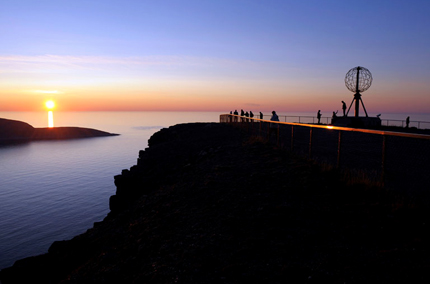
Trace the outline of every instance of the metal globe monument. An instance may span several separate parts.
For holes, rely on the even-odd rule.
[[[370,88],[373,79],[372,76],[371,72],[366,68],[358,66],[353,68],[348,71],[345,77],[345,84],[348,89],[352,92],[363,92]]]
[[[348,114],[354,102],[355,102],[355,108],[354,117],[359,117],[359,109],[360,101],[362,105],[367,118],[368,115],[363,102],[361,98],[361,92],[363,92],[370,88],[373,79],[371,73],[368,69],[363,67],[358,66],[353,68],[348,71],[345,77],[345,85],[351,92],[355,93],[352,101],[347,113]]]
[[[373,78],[371,72],[365,67],[358,66],[351,69],[347,72],[344,80],[346,88],[350,91],[354,93],[352,101],[347,111],[346,111],[346,104],[342,101],[343,105],[342,107],[344,110],[344,115],[339,117],[333,115],[332,124],[337,126],[356,127],[377,128],[381,126],[381,121],[379,117],[369,117],[366,109],[363,102],[361,93],[362,93],[369,89],[372,84]],[[360,104],[361,104],[366,116],[359,116],[359,112]],[[348,116],[349,112],[354,104],[354,116]]]

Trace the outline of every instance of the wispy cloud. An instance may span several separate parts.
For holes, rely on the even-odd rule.
[[[33,92],[37,93],[48,94],[58,94],[63,93],[57,90],[36,90]]]
[[[0,65],[3,66],[0,71],[5,72],[11,71],[10,67],[15,67],[19,69],[27,67],[53,68],[84,69],[102,69],[108,66],[122,66],[126,67],[153,66],[209,66],[228,67],[239,66],[243,67],[245,65],[249,66],[257,64],[251,61],[242,61],[225,59],[201,57],[181,56],[157,56],[135,57],[114,57],[92,56],[73,56],[51,55],[25,56],[19,55],[13,55],[9,56],[0,56]]]

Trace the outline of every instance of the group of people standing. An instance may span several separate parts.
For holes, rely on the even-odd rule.
[[[340,101],[342,102],[342,106],[343,116],[346,116],[346,111],[347,107],[345,102],[344,101]],[[317,115],[318,124],[322,123],[320,122],[322,114],[321,116],[321,110],[318,110]],[[333,111],[332,116],[332,121],[337,118],[337,115],[338,111]]]
[[[245,117],[253,118],[254,117],[254,113],[251,111],[249,111],[249,114],[247,110],[246,112],[242,109],[241,108],[240,116]],[[238,111],[236,109],[234,112],[230,111],[230,114],[239,115]],[[262,119],[263,119],[263,113],[261,112],[259,112],[259,118]],[[235,117],[235,121],[237,121],[237,117]]]
[[[253,118],[254,116],[253,112],[251,110],[248,114],[247,110],[246,112],[242,109],[241,108],[240,116],[248,118]],[[272,121],[279,121],[279,118],[275,111],[272,111],[272,115],[270,119]],[[230,111],[230,114],[239,115],[238,111],[236,109],[234,112]],[[262,119],[263,119],[264,116],[262,112],[259,112],[259,118]],[[244,120],[242,118],[241,122],[246,121],[248,121],[248,119]],[[237,121],[237,117],[234,117],[235,121],[236,123]],[[274,125],[276,124],[271,124],[271,128]]]
[[[248,117],[253,119],[254,115],[252,111],[248,112],[244,112],[243,109],[241,109],[240,116],[245,118],[241,118],[241,122],[249,122]],[[270,123],[270,125],[268,135],[269,135],[269,137],[272,132],[277,130],[279,126],[278,125],[277,123]],[[275,111],[272,111],[272,115],[270,119],[270,121],[279,122],[279,118]],[[237,110],[233,111],[235,112],[230,111],[230,114],[234,114],[234,121],[236,122],[238,121],[238,117],[237,117],[239,114]],[[259,112],[259,118],[262,119],[263,119],[263,115],[264,116],[262,112]],[[232,119],[232,118],[233,117],[229,118]]]
[[[340,101],[342,102],[342,106],[343,116],[346,116],[346,111],[347,107],[345,102],[344,101]],[[319,110],[318,109],[317,116],[318,124],[320,124],[321,115],[321,111]],[[337,115],[338,111],[333,111],[332,116],[332,121],[337,118]]]
[[[251,110],[248,114],[248,111],[245,112],[242,108],[239,116],[253,118],[254,116],[253,112]],[[275,111],[272,111],[272,116],[270,120],[273,121],[279,121],[278,115],[277,115]],[[346,116],[346,111],[347,107],[345,102],[343,100],[342,103],[343,116]],[[322,123],[321,122],[321,116],[322,118],[321,110],[318,110],[317,115],[318,124]],[[234,112],[230,111],[230,114],[239,115],[238,111],[236,109]],[[333,113],[332,118],[336,118],[337,116],[338,111],[334,112],[333,110]],[[261,112],[259,112],[259,118],[262,119],[263,119],[263,113]],[[235,121],[237,121],[237,117],[236,116]]]
[[[254,115],[252,111],[246,111],[246,112],[242,109],[241,108],[240,116],[246,118],[241,118],[241,122],[245,122],[243,121],[249,122],[248,117],[251,118],[254,118]],[[347,106],[345,102],[341,101],[342,105],[343,117],[347,116]],[[275,111],[272,111],[272,115],[270,119],[272,121],[279,121],[279,118]],[[317,123],[321,125],[321,116],[322,118],[321,110],[318,110],[317,115]],[[338,111],[333,111],[332,118],[332,123],[337,117],[337,116]],[[406,119],[406,128],[409,128],[410,119],[409,115]],[[230,111],[230,114],[239,115],[238,111],[236,109],[234,112]],[[263,120],[263,113],[259,111],[259,118]],[[275,123],[271,123],[271,127],[277,127]],[[234,121],[237,122],[239,118],[235,117],[234,116]],[[251,119],[251,123],[253,120]],[[376,116],[379,117],[380,115]]]

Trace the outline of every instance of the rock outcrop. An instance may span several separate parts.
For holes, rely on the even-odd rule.
[[[5,140],[26,140],[30,139],[34,131],[34,127],[24,122],[19,121],[0,118],[0,141]]]
[[[116,177],[117,192],[110,200],[111,211],[106,218],[84,233],[70,240],[53,243],[47,254],[17,261],[13,266],[0,272],[1,284],[14,283],[249,283],[403,283],[428,283],[430,223],[429,210],[417,203],[379,188],[358,183],[350,184],[337,172],[317,165],[270,146],[262,139],[249,137],[228,125],[202,123],[178,125],[159,131],[150,138],[148,148],[140,152],[137,164]]]
[[[36,128],[24,122],[0,118],[0,144],[6,144],[44,140],[57,140],[72,139],[85,138],[109,136],[113,136],[118,135],[94,129],[75,127],[65,127],[43,128]]]

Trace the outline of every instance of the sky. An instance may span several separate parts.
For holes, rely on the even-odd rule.
[[[191,111],[215,111],[228,112],[235,109],[258,111],[299,112],[315,111],[320,109],[324,112],[341,111],[341,101],[351,104],[354,95],[344,85],[345,74],[353,67],[362,66],[370,70],[373,77],[372,86],[361,95],[368,113],[429,113],[430,101],[430,67],[430,1],[410,0],[406,1],[390,0],[355,1],[343,0],[266,0],[262,1],[222,0],[150,0],[91,0],[37,0],[0,0],[0,111],[43,111],[45,100],[50,99],[56,101],[56,111],[158,111],[162,110]]]

